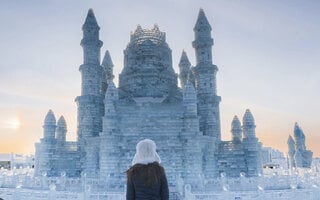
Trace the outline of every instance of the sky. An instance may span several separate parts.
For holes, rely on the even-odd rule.
[[[272,147],[286,153],[288,136],[293,134],[294,123],[298,122],[305,134],[307,148],[313,151],[315,156],[320,157],[320,122],[319,118],[320,108],[320,14],[320,1],[314,0],[305,1],[289,0],[255,0],[156,0],[115,1],[107,0],[45,0],[1,0],[0,9],[0,56],[0,153],[14,152],[27,154],[34,153],[34,144],[43,137],[42,127],[45,116],[49,109],[53,110],[57,119],[62,115],[66,118],[68,129],[67,140],[76,140],[77,118],[77,106],[73,99],[80,94],[81,77],[78,70],[83,61],[82,49],[80,43],[82,36],[81,28],[89,8],[93,9],[100,28],[100,38],[104,43],[101,54],[109,50],[114,64],[115,84],[123,66],[123,51],[130,40],[130,34],[139,23],[143,28],[151,28],[157,23],[162,31],[166,32],[167,42],[172,50],[174,70],[178,73],[178,64],[182,50],[186,51],[191,63],[195,66],[195,55],[191,43],[194,39],[193,29],[200,8],[203,8],[212,27],[212,33],[215,43],[213,47],[213,62],[218,66],[217,81],[218,94],[222,97],[220,106],[222,133],[222,140],[231,139],[231,122],[234,115],[242,119],[246,108],[250,109],[255,118],[257,136],[264,146]]]

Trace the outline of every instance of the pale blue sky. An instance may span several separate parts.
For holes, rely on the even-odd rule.
[[[177,64],[183,48],[194,65],[194,51],[191,44],[193,40],[193,29],[200,6],[204,9],[213,30],[212,34],[215,40],[213,51],[214,63],[220,68],[217,74],[218,94],[222,97],[221,108],[223,139],[230,139],[230,124],[234,114],[242,118],[246,108],[250,108],[256,120],[258,137],[267,146],[272,146],[286,152],[286,142],[288,135],[293,133],[294,122],[298,122],[306,135],[307,143],[316,156],[320,156],[320,123],[319,119],[320,107],[320,1],[273,0],[269,1],[233,0],[196,0],[120,1],[38,0],[2,0],[0,6],[0,47],[1,58],[0,67],[0,151],[33,152],[34,143],[42,136],[42,123],[48,109],[53,109],[57,118],[63,114],[67,120],[70,139],[74,139],[76,130],[76,106],[74,99],[80,92],[80,74],[77,69],[82,62],[82,49],[79,44],[82,36],[81,27],[89,8],[93,8],[98,22],[101,28],[100,37],[103,42],[102,53],[108,49],[114,62],[116,76],[122,70],[123,52],[129,40],[130,32],[134,30],[137,24],[141,24],[143,28],[151,28],[155,22],[167,35],[167,41],[173,52],[174,69],[178,72]]]

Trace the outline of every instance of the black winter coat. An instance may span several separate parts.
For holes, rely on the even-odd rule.
[[[130,168],[128,171],[134,167],[136,167],[135,170],[134,174],[131,179],[127,178],[127,188],[126,199],[129,200],[168,200],[169,198],[169,193],[167,179],[165,173],[163,169],[159,164],[155,162],[144,166],[144,168],[142,164],[137,164]],[[159,181],[150,185],[148,185],[144,183],[144,179],[146,171],[146,167],[158,167],[162,168]]]

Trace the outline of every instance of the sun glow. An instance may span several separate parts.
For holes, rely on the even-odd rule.
[[[12,119],[11,119],[7,121],[6,122],[6,126],[7,128],[16,130],[20,128],[21,124],[20,120],[18,118],[14,118]]]

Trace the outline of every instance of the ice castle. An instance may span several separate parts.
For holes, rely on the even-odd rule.
[[[221,99],[217,94],[216,77],[218,67],[213,64],[212,48],[214,41],[211,35],[211,27],[203,10],[200,9],[194,29],[194,40],[192,44],[195,50],[196,62],[194,67],[189,61],[187,54],[183,50],[179,65],[179,74],[175,73],[172,64],[172,52],[166,41],[166,33],[160,31],[157,25],[150,29],[143,29],[139,25],[131,35],[129,43],[124,51],[124,65],[119,77],[118,88],[113,82],[113,63],[107,50],[101,64],[100,51],[103,43],[99,38],[99,27],[92,9],[90,9],[83,25],[83,38],[80,43],[83,48],[84,61],[79,69],[82,78],[81,95],[76,98],[78,113],[77,142],[66,141],[67,126],[64,118],[60,117],[57,123],[54,113],[50,110],[45,118],[43,127],[44,131],[43,138],[36,144],[35,167],[35,175],[40,176],[59,176],[63,174],[70,177],[86,175],[86,177],[97,177],[108,182],[110,186],[120,184],[125,180],[124,172],[130,167],[137,142],[142,139],[149,138],[156,142],[158,151],[170,183],[179,178],[194,187],[200,180],[222,176],[235,177],[243,176],[254,177],[262,173],[261,156],[261,144],[258,140],[255,133],[255,121],[251,112],[246,110],[241,123],[236,115],[231,124],[232,141],[221,141],[220,116],[219,106]],[[181,88],[177,86],[179,78]]]

